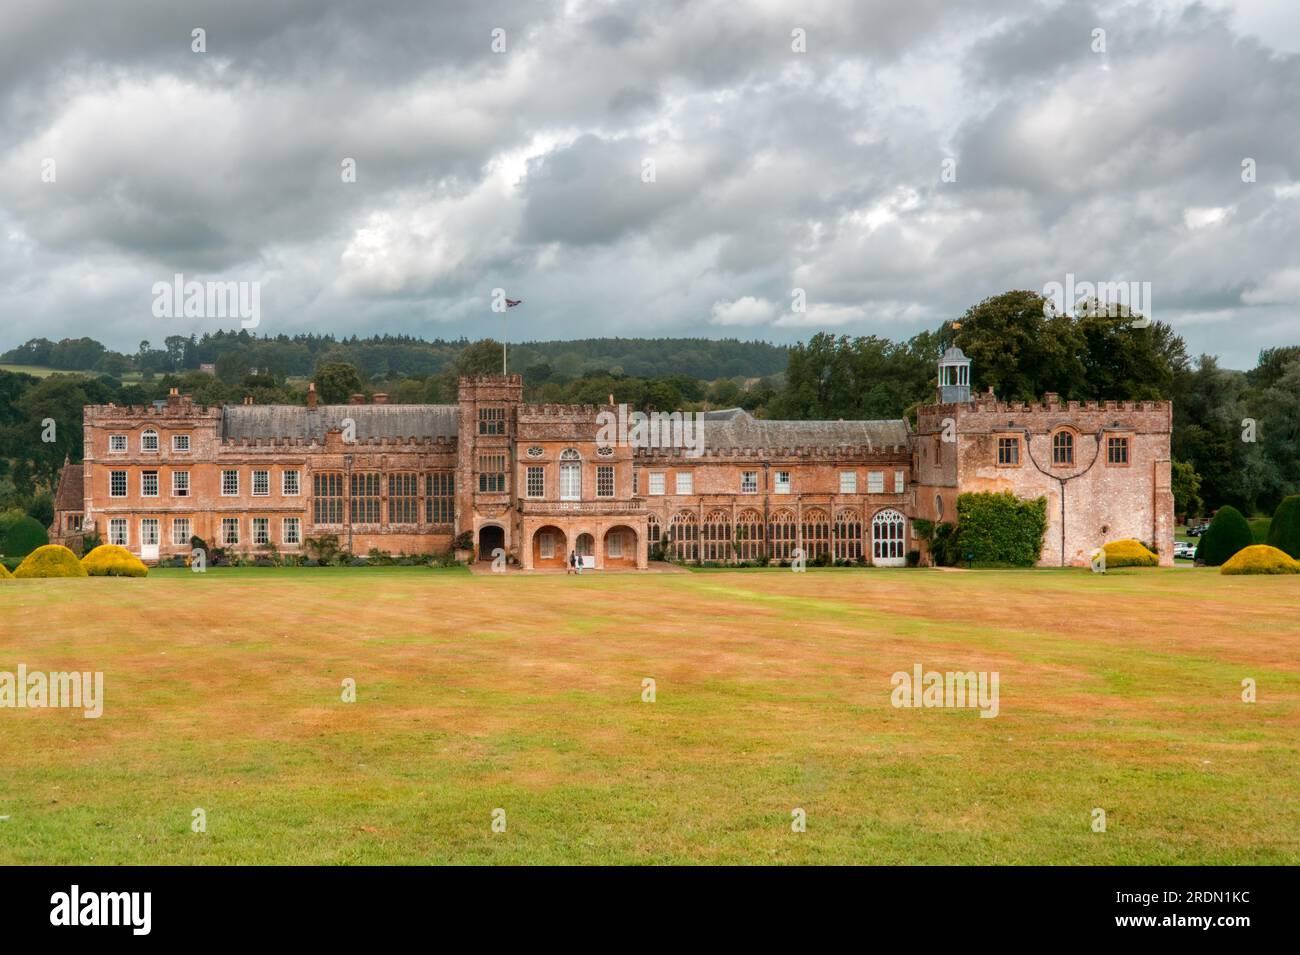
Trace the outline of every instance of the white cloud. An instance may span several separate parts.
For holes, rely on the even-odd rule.
[[[1294,250],[1299,246],[1300,58],[1274,52],[1295,47],[1297,18],[1238,1],[1237,19],[1185,0],[1149,4],[811,0],[797,11],[809,52],[791,53],[789,5],[776,0],[610,3],[567,0],[376,0],[362,9],[339,0],[293,5],[230,0],[213,11],[207,60],[189,53],[184,11],[142,0],[87,6],[48,0],[0,34],[0,206],[1,351],[29,337],[92,334],[121,349],[162,334],[139,300],[159,274],[227,274],[266,282],[263,332],[486,334],[482,302],[496,285],[528,298],[528,315],[510,316],[521,338],[750,332],[790,341],[822,329],[902,337],[951,317],[988,295],[1065,276],[1152,281],[1163,317],[1186,330],[1190,352],[1217,351],[1236,367],[1250,363],[1265,328],[1279,343],[1300,340]],[[1090,23],[1105,13],[1109,69],[1087,50]],[[484,22],[508,26],[509,52],[491,54]],[[58,159],[58,184],[39,182],[40,160]],[[1258,184],[1240,182],[1242,157],[1258,159]],[[657,159],[657,183],[640,182],[640,159]],[[339,162],[356,158],[357,183],[340,183]],[[793,287],[807,290],[808,311],[790,312]],[[957,157],[957,182],[941,182],[941,162]]]
[[[1187,228],[1192,230],[1205,228],[1219,225],[1226,219],[1230,212],[1229,208],[1221,207],[1213,207],[1209,208],[1189,208],[1183,211],[1183,219]]]
[[[723,326],[755,326],[764,325],[771,321],[777,310],[776,305],[764,298],[757,298],[753,296],[745,296],[732,302],[719,301],[714,303],[711,310],[711,324]]]

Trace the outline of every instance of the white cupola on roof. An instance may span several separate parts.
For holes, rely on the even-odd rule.
[[[939,402],[944,403],[969,403],[971,395],[970,361],[958,347],[952,346],[945,351],[938,364]]]

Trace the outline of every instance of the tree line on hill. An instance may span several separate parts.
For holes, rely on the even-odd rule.
[[[182,374],[212,364],[217,377],[229,385],[239,384],[248,374],[259,373],[279,379],[309,377],[322,362],[352,364],[365,379],[422,378],[449,370],[474,343],[468,339],[430,341],[411,336],[338,337],[308,334],[259,337],[243,330],[166,336],[160,348],[142,340],[135,354],[116,353],[90,337],[54,341],[37,337],[0,355],[0,363],[150,379],[163,374]],[[680,338],[599,338],[582,340],[529,342],[510,345],[511,364],[517,371],[532,367],[569,380],[595,373],[647,378],[669,373],[707,380],[728,377],[758,377],[779,373],[786,366],[788,347],[759,341],[715,340]]]
[[[682,339],[597,339],[510,345],[510,368],[523,372],[527,401],[596,404],[613,399],[636,408],[665,410],[743,407],[758,417],[799,420],[913,417],[917,405],[934,400],[937,360],[953,344],[971,358],[974,391],[991,388],[1004,400],[1033,400],[1054,391],[1064,399],[1173,399],[1175,412],[1173,443],[1175,509],[1190,517],[1230,504],[1248,514],[1270,513],[1283,497],[1300,492],[1300,345],[1266,349],[1250,371],[1223,369],[1212,355],[1190,359],[1183,341],[1165,322],[1145,322],[1137,315],[1109,316],[1085,305],[1074,315],[1057,314],[1033,291],[1010,291],[975,304],[958,319],[903,340],[821,333],[790,348],[753,342]],[[65,456],[77,462],[81,454],[81,407],[88,403],[147,404],[176,387],[202,404],[237,403],[250,396],[257,403],[304,403],[307,378],[312,378],[324,403],[344,403],[350,394],[386,392],[393,403],[453,403],[458,376],[499,372],[502,346],[491,339],[429,342],[403,336],[339,339],[329,336],[258,338],[241,331],[165,339],[165,349],[142,348],[121,373],[32,376],[0,371],[0,509],[17,504],[41,518]],[[53,343],[38,338],[0,356],[3,363],[53,367],[114,355],[89,338]],[[58,423],[57,440],[43,442],[40,423],[48,418]],[[196,370],[211,361],[217,374]]]

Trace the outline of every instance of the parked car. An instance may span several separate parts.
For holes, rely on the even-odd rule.
[[[1196,550],[1196,545],[1189,542],[1181,541],[1175,541],[1173,550],[1175,558],[1185,558],[1190,559],[1194,558]]]

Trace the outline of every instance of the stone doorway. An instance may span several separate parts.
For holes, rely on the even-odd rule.
[[[595,569],[595,557],[594,537],[589,533],[582,533],[576,538],[575,549],[584,569]]]
[[[484,525],[479,532],[479,539],[476,559],[480,561],[491,561],[493,557],[493,551],[498,548],[505,549],[505,538],[504,529],[495,525]]]

